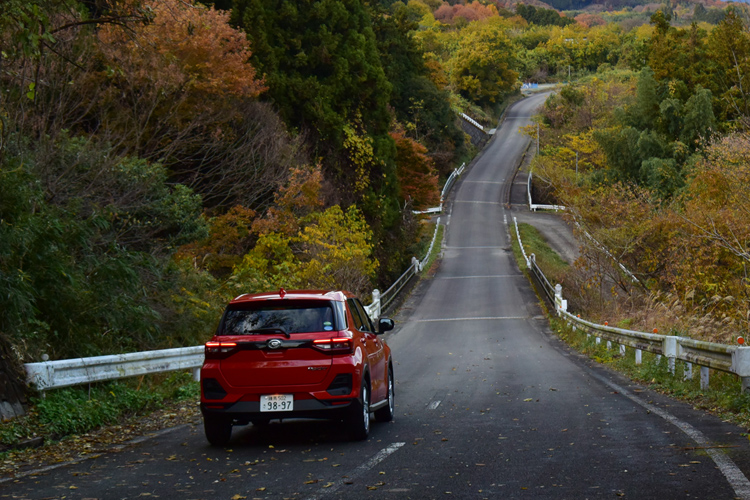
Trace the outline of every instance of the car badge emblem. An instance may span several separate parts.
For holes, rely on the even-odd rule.
[[[283,342],[279,339],[272,339],[268,341],[267,345],[269,349],[277,349],[281,347]]]

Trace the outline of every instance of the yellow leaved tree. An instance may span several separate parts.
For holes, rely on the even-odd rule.
[[[336,205],[323,210],[320,195],[322,176],[318,165],[296,170],[291,176],[289,184],[281,189],[276,199],[276,206],[268,212],[264,218],[255,221],[252,228],[259,236],[255,245],[234,268],[229,284],[237,292],[243,293],[273,290],[282,287],[289,289],[344,289],[363,295],[369,291],[379,263],[373,256],[373,233],[361,212],[354,204],[345,210]]]

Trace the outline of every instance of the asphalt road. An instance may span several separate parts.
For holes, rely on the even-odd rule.
[[[748,441],[743,430],[633,384],[567,350],[552,334],[526,279],[520,273],[510,252],[507,221],[513,216],[501,201],[503,188],[527,139],[518,135],[518,127],[525,124],[543,97],[536,96],[514,105],[490,145],[457,186],[451,201],[441,263],[434,277],[421,283],[399,311],[397,329],[387,337],[395,356],[397,413],[393,423],[373,425],[369,440],[351,443],[336,422],[290,421],[261,428],[237,428],[227,449],[209,448],[198,424],[175,428],[95,458],[58,466],[0,483],[0,498],[53,498],[94,499],[138,498],[199,499],[285,498],[317,499],[340,498],[556,498],[698,498],[717,499],[750,498]]]

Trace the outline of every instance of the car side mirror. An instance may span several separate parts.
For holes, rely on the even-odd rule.
[[[378,334],[382,334],[386,332],[394,329],[395,325],[394,321],[389,318],[380,318],[378,324]]]

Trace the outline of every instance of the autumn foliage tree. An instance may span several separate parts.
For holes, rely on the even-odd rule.
[[[246,206],[270,201],[273,186],[284,179],[286,169],[298,159],[299,141],[290,139],[283,124],[268,107],[256,102],[256,98],[267,89],[249,60],[252,54],[249,42],[243,33],[229,25],[229,14],[196,4],[177,0],[158,0],[149,5],[153,12],[153,22],[129,27],[107,26],[98,33],[103,70],[96,75],[105,90],[97,101],[98,113],[93,116],[110,135],[116,135],[120,144],[147,158],[158,158],[173,170],[175,179],[199,191],[207,204],[222,206],[225,210],[238,203]]]
[[[397,152],[396,159],[401,190],[401,196],[415,209],[420,210],[439,204],[438,176],[429,157],[426,148],[414,140],[405,136],[403,130],[390,133],[396,143]]]
[[[345,289],[362,294],[368,292],[379,263],[373,257],[373,234],[359,209],[354,205],[345,210],[336,205],[323,210],[321,196],[322,169],[318,166],[296,170],[287,185],[282,188],[276,198],[276,205],[266,216],[255,221],[253,229],[259,237],[253,248],[243,256],[242,261],[236,265],[230,282],[237,291],[246,292],[280,288],[327,288]]]
[[[517,84],[518,74],[515,69],[516,64],[514,44],[502,28],[504,22],[499,18],[492,18],[480,23],[476,23],[466,28],[461,34],[460,48],[452,55],[451,62],[450,81],[456,92],[480,104],[489,105],[499,102],[505,94],[509,93]]]
[[[498,16],[497,8],[493,4],[485,5],[476,0],[472,2],[452,4],[445,2],[436,10],[433,13],[434,18],[439,21],[445,23],[452,23],[456,22],[460,19],[464,23]]]

